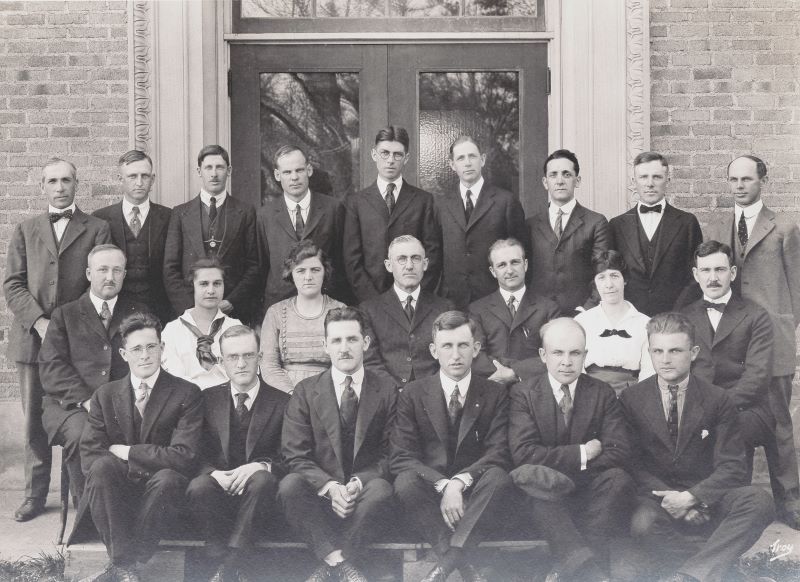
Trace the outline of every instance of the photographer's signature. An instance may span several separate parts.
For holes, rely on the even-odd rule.
[[[787,543],[781,544],[779,538],[769,546],[770,555],[772,554],[769,560],[772,561],[783,558],[792,553],[793,549],[793,544]]]

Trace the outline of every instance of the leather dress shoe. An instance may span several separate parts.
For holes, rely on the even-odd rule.
[[[468,563],[462,565],[458,567],[459,572],[464,582],[488,582],[487,578],[473,565]]]
[[[44,512],[45,508],[45,504],[44,500],[33,498],[26,498],[20,507],[15,511],[14,518],[17,522],[23,522],[31,520]]]
[[[329,582],[334,580],[331,571],[331,567],[326,564],[327,563],[323,563],[314,570],[306,582]]]
[[[339,582],[368,582],[364,574],[350,562],[345,560],[330,568],[330,571],[334,579],[338,578]]]
[[[779,513],[778,518],[779,520],[795,530],[800,530],[800,509],[789,508],[785,508]]]

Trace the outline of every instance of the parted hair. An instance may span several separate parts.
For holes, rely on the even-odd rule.
[[[669,164],[665,156],[657,152],[647,151],[648,152],[643,152],[637,155],[634,160],[633,165],[635,167],[642,164],[647,163],[654,161],[659,161],[664,167],[668,168]]]
[[[479,152],[479,154],[483,153],[480,145],[472,136],[468,135],[463,135],[454,140],[450,146],[449,151],[449,157],[452,161],[454,154],[454,148],[459,145],[465,143],[471,143],[475,145]]]
[[[547,166],[549,162],[555,159],[567,159],[571,161],[574,167],[575,174],[577,177],[580,173],[580,167],[577,156],[572,151],[565,149],[559,149],[552,152],[546,159],[543,165],[543,172],[545,176],[547,173]]]
[[[730,165],[735,161],[742,158],[748,159],[752,161],[756,164],[757,174],[759,179],[763,179],[767,174],[767,166],[765,162],[759,158],[753,155],[746,154],[737,157],[729,163],[726,169],[726,175],[729,173]]]
[[[230,165],[230,158],[226,149],[221,146],[216,144],[203,146],[198,155],[197,162],[198,167],[202,166],[203,161],[207,156],[220,155],[229,167]]]
[[[325,287],[331,279],[332,275],[332,263],[323,249],[319,247],[311,240],[303,240],[296,244],[290,251],[283,264],[282,279],[287,282],[293,283],[292,272],[301,262],[309,258],[318,257],[323,266],[324,272],[323,288]]]
[[[154,329],[159,340],[161,340],[162,324],[158,318],[148,312],[137,312],[125,317],[120,324],[119,332],[124,346],[128,336],[134,332],[145,329]]]
[[[375,139],[375,145],[382,141],[395,141],[401,143],[404,147],[407,154],[409,151],[409,144],[410,142],[408,133],[405,128],[398,126],[391,125],[381,129],[377,133]]]
[[[622,275],[624,280],[628,279],[627,266],[621,253],[614,250],[606,250],[595,253],[591,258],[594,276],[610,269],[619,271]]]
[[[303,156],[307,164],[308,162],[308,155],[306,151],[300,147],[295,145],[287,144],[280,147],[274,154],[272,159],[274,167],[277,169],[278,164],[278,160],[283,157],[294,152],[300,152]]]
[[[465,312],[453,310],[444,312],[434,320],[432,328],[432,338],[434,342],[438,331],[456,329],[464,325],[468,326],[474,339],[476,337],[477,325],[474,319]]]
[[[652,336],[658,334],[670,334],[685,333],[688,337],[692,346],[695,346],[695,328],[691,321],[686,316],[681,313],[675,312],[666,312],[657,315],[650,319],[646,326],[648,339]]]
[[[201,258],[191,265],[187,274],[187,283],[192,285],[194,281],[197,272],[202,269],[217,269],[225,275],[225,266],[215,257],[210,258]]]
[[[694,265],[697,266],[698,262],[698,258],[706,257],[712,254],[721,253],[727,256],[729,264],[729,266],[734,266],[734,255],[730,246],[715,240],[709,240],[699,244],[694,253]]]
[[[520,241],[510,236],[509,238],[496,240],[489,248],[487,255],[488,262],[490,267],[493,266],[492,259],[492,253],[498,249],[508,247],[518,247],[522,250],[523,256],[523,260],[527,258],[524,246]]]
[[[343,321],[355,321],[359,323],[360,329],[362,336],[366,336],[366,319],[364,315],[359,309],[353,307],[345,306],[329,310],[324,319],[324,328],[326,337],[329,323]]]
[[[220,335],[219,342],[219,347],[221,354],[223,351],[223,344],[225,339],[250,335],[255,338],[257,349],[260,350],[260,339],[258,334],[251,328],[245,325],[236,325],[227,329]]]
[[[127,263],[127,258],[123,250],[116,245],[109,243],[104,243],[96,246],[92,248],[87,257],[87,264],[90,262],[92,257],[101,252],[108,251],[117,251],[121,253]]]
[[[71,162],[67,160],[57,157],[52,157],[46,161],[42,168],[42,182],[44,182],[44,170],[49,167],[63,163],[67,164],[71,168],[72,178],[77,181],[77,169],[75,165]]]
[[[153,164],[152,160],[149,155],[142,151],[134,149],[127,152],[122,155],[118,160],[118,166],[123,166],[135,162],[143,160],[147,160],[152,170]]]

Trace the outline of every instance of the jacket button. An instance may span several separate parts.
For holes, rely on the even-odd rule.
[[[104,350],[108,350],[108,346],[106,345],[104,345],[103,348]]]
[[[49,283],[50,287],[51,286],[55,285],[55,281],[52,281],[52,279]]]
[[[105,376],[107,373],[104,369],[102,372],[101,370],[101,375]]]
[[[411,363],[412,359],[411,357],[407,357],[406,359],[409,363],[410,361]]]
[[[406,378],[402,378],[401,380],[404,384],[405,382],[406,384],[407,380]]]

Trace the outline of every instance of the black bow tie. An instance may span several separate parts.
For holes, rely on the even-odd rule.
[[[639,209],[640,214],[645,214],[650,212],[661,213],[662,211],[662,205],[649,206],[640,204]]]
[[[713,309],[723,313],[726,305],[725,303],[714,303],[707,301],[703,301],[703,307],[706,309]]]
[[[623,330],[611,329],[605,329],[600,335],[600,337],[608,337],[616,335],[622,338],[628,339],[632,337],[626,330],[622,329]]]
[[[67,210],[61,213],[49,213],[49,220],[51,223],[55,223],[63,218],[70,219],[73,217],[73,210]]]

